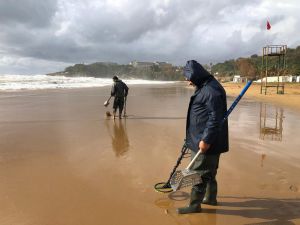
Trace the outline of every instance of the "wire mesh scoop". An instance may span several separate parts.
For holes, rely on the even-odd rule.
[[[107,107],[108,106],[110,102],[109,102],[112,96],[110,96],[108,100],[104,102],[104,106]]]
[[[175,172],[172,176],[170,180],[170,184],[173,191],[176,191],[182,188],[195,185],[202,183],[202,181],[201,177],[199,173],[193,170],[190,170],[192,166],[198,157],[202,152],[203,151],[199,150],[193,159],[185,169],[178,171]]]

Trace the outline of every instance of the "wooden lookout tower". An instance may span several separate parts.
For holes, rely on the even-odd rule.
[[[260,93],[266,95],[267,93],[267,89],[270,88],[276,88],[276,93],[279,94],[284,94],[284,80],[282,74],[283,76],[285,71],[286,65],[286,56],[287,46],[285,45],[268,45],[264,47],[263,48],[262,64],[261,81],[261,89]]]

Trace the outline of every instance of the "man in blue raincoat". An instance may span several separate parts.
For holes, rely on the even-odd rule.
[[[220,154],[228,151],[228,126],[227,119],[223,124],[221,122],[225,115],[227,110],[226,92],[219,82],[195,60],[189,60],[184,69],[184,75],[187,81],[189,81],[191,85],[195,86],[195,92],[191,97],[187,114],[186,129],[186,141],[187,147],[192,151],[192,159],[199,150],[201,153],[194,164],[192,169],[200,173],[203,182],[192,187],[190,203],[187,207],[180,208],[177,210],[179,214],[194,213],[201,212],[201,203],[212,205],[217,205],[217,185],[216,176],[219,163]]]

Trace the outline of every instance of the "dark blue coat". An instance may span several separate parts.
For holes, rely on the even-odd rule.
[[[123,81],[118,79],[118,80],[115,81],[112,87],[111,92],[111,96],[113,96],[117,98],[122,98],[127,97],[129,88],[128,87]]]
[[[195,152],[199,151],[199,143],[202,139],[206,143],[211,144],[211,146],[205,154],[219,154],[228,151],[228,124],[227,119],[222,125],[221,122],[227,110],[226,93],[224,89],[217,80],[204,69],[200,64],[193,60],[188,62],[185,68],[185,75],[187,79],[193,82],[196,86],[196,90],[193,96],[191,96],[187,115],[186,132],[186,141],[188,148]]]

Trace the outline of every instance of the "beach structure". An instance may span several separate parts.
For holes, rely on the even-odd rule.
[[[284,83],[279,77],[285,72],[286,64],[286,58],[287,46],[285,45],[268,45],[264,47],[263,48],[262,64],[261,79],[261,89],[260,93],[266,95],[267,93],[268,88],[276,88],[276,93],[279,94],[284,94]],[[276,77],[277,77],[277,81],[270,80],[267,78],[271,76]]]
[[[234,75],[233,80],[234,83],[242,83],[247,82],[247,78],[245,77],[241,77],[241,75]]]
[[[266,78],[266,77],[265,77],[262,79],[257,80],[256,82],[259,83],[264,82],[262,83],[266,82],[266,80],[267,78],[267,82],[271,83],[275,83],[279,81],[280,82],[285,83],[300,82],[298,81],[297,80],[297,76],[287,75],[283,76],[270,76]]]
[[[165,69],[169,68],[172,68],[172,64],[167,62],[155,62],[154,64],[162,68],[167,68]]]
[[[154,65],[156,64],[152,62],[143,62],[133,61],[128,64],[131,65],[136,68],[149,68]]]
[[[136,68],[149,68],[155,65],[155,66],[159,66],[161,68],[172,68],[172,64],[171,64],[167,62],[145,62],[133,61],[128,64],[131,65]]]
[[[280,109],[277,107],[274,109],[266,104],[267,103],[260,103],[260,139],[263,140],[282,141],[283,121],[283,110],[281,107]]]

